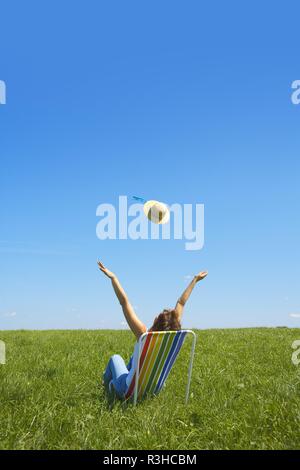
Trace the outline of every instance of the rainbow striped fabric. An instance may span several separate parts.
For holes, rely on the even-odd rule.
[[[149,332],[142,338],[141,342],[139,360],[138,395],[138,399],[144,398],[147,394],[155,394],[159,393],[165,382],[184,342],[187,333],[184,329],[179,331],[162,331]],[[125,395],[126,400],[133,397],[134,393],[136,378],[136,372],[131,382]]]

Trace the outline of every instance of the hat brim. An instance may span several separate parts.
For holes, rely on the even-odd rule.
[[[159,224],[167,224],[170,218],[170,213],[168,207],[164,204],[158,201],[154,200],[149,200],[151,201],[148,201],[144,204],[143,209],[145,216],[154,223]],[[165,213],[162,218],[159,222],[152,221],[148,216],[149,212],[154,205],[156,205],[163,206],[165,209]]]

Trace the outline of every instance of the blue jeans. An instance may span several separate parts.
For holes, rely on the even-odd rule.
[[[108,363],[107,367],[103,375],[103,378],[105,385],[108,385],[111,381],[119,398],[123,398],[127,390],[126,379],[129,373],[129,371],[123,359],[120,355],[113,355],[110,359]],[[127,366],[131,366],[131,362]]]

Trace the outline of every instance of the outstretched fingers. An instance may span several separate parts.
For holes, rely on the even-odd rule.
[[[102,262],[99,260],[98,259],[97,263],[100,269],[106,269]]]
[[[203,279],[208,275],[208,271],[201,271],[196,277],[196,278],[198,281]]]

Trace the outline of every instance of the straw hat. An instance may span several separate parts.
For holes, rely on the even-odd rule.
[[[144,212],[147,218],[152,222],[158,224],[165,224],[169,221],[170,215],[169,209],[168,209],[167,205],[158,201],[152,200],[150,200],[145,203],[143,207]]]

